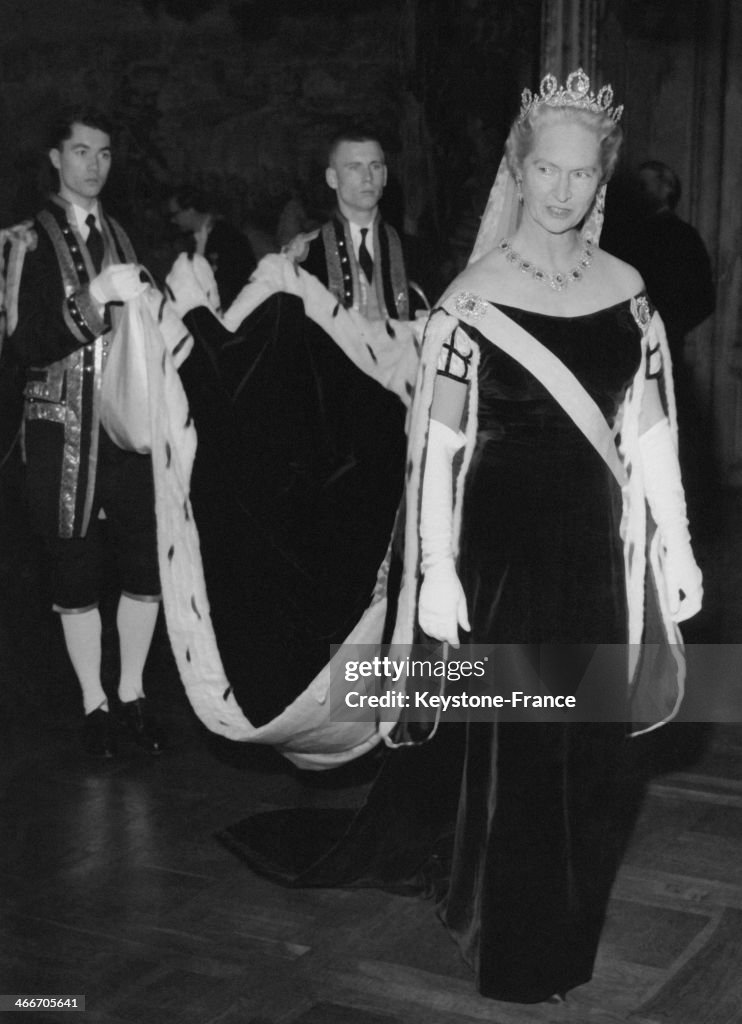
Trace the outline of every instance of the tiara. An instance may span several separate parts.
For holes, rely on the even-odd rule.
[[[543,104],[553,107],[574,107],[588,110],[595,113],[605,113],[616,122],[620,120],[623,110],[623,104],[612,108],[613,92],[611,85],[605,85],[595,94],[590,91],[590,79],[581,67],[569,74],[563,87],[559,87],[559,83],[554,75],[548,73],[541,81],[539,94],[534,96],[530,89],[523,90],[521,110],[518,119],[521,123],[533,109]]]

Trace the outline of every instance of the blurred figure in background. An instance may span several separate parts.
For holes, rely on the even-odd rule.
[[[664,322],[671,351],[679,377],[682,364],[683,344],[688,333],[713,313],[715,306],[715,291],[709,254],[697,230],[677,215],[676,208],[681,196],[681,183],[676,173],[665,163],[651,159],[639,167],[638,178],[646,213],[632,255],[634,264],[641,273]]]
[[[623,182],[623,202],[620,208],[610,203],[607,208],[604,246],[611,252],[635,266],[642,276],[664,323],[677,374],[681,372],[684,341],[688,333],[711,315],[715,307],[715,291],[710,259],[706,248],[697,230],[678,216],[675,212],[682,193],[681,183],[676,173],[662,161],[650,160],[640,165],[634,176]]]
[[[276,242],[280,250],[298,235],[313,230],[318,226],[316,220],[308,213],[306,205],[299,189],[294,186],[290,191],[287,199],[280,212],[275,231]]]
[[[192,252],[205,256],[212,267],[218,288],[221,307],[226,310],[249,279],[257,263],[250,241],[243,232],[229,224],[225,219],[214,212],[204,194],[196,189],[184,187],[174,191],[168,199],[168,213],[171,221],[183,234],[192,236]]]

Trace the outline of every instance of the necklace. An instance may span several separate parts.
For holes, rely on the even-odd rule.
[[[590,266],[593,258],[592,245],[591,241],[586,241],[577,263],[569,271],[550,274],[536,266],[530,261],[525,259],[513,249],[508,239],[503,239],[497,247],[503,252],[507,261],[518,266],[521,272],[540,282],[548,284],[550,288],[556,291],[562,291],[572,282],[578,282],[582,280],[585,272]]]

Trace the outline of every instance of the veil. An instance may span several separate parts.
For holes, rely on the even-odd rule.
[[[511,237],[519,224],[521,207],[518,199],[516,185],[504,154],[488,199],[468,264],[472,264],[497,246],[502,239]],[[580,232],[585,243],[598,244],[603,223],[606,191],[607,186],[604,182],[598,189],[591,208],[583,223]]]
[[[581,67],[567,75],[564,86],[560,87],[554,75],[548,73],[542,80],[539,94],[535,97],[528,88],[523,91],[519,121],[527,118],[534,109],[542,105],[553,107],[571,107],[606,114],[616,122],[621,118],[623,106],[612,107],[613,91],[610,85],[605,85],[595,94],[590,91],[590,80]],[[519,222],[520,208],[514,179],[504,154],[484,211],[469,263],[473,263],[495,247],[502,239],[511,237]],[[580,233],[585,244],[598,245],[604,217],[606,186],[605,182],[597,189],[592,205],[581,226]]]

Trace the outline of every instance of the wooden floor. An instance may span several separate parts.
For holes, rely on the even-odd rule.
[[[570,994],[566,1005],[517,1006],[482,999],[428,902],[369,891],[286,891],[256,877],[212,837],[216,830],[258,808],[349,803],[362,791],[361,769],[304,777],[272,752],[232,745],[207,734],[194,719],[176,682],[163,636],[158,637],[149,668],[150,689],[179,743],[170,753],[153,760],[131,748],[110,765],[87,764],[78,751],[79,714],[75,684],[66,665],[53,620],[38,602],[31,550],[19,546],[3,561],[3,604],[1,783],[0,993],[85,994],[89,1024],[449,1024],[480,1021],[600,1024],[736,1024],[742,1020],[742,726],[679,724],[633,742],[632,761],[636,793],[646,788],[616,883],[593,982]],[[707,564],[710,610],[697,628],[700,639],[724,632],[724,639],[742,641],[742,501],[730,502],[722,543],[708,542]],[[25,1020],[59,1021],[60,1014],[30,1013]],[[33,632],[21,627],[30,614]]]

